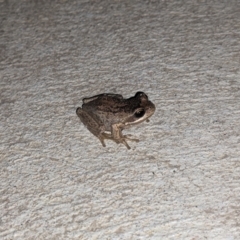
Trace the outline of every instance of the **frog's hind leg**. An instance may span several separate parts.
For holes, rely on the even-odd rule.
[[[138,141],[140,140],[130,138],[129,135],[123,135],[122,132],[122,128],[121,124],[116,124],[112,125],[111,133],[105,133],[105,128],[103,124],[97,116],[95,115],[90,114],[86,111],[79,107],[80,108],[77,108],[76,112],[82,123],[86,126],[89,131],[99,139],[102,144],[103,148],[104,147],[106,146],[104,140],[107,139],[114,141],[118,144],[121,143],[125,145],[129,150],[130,148],[126,140],[139,142]]]
[[[78,116],[82,122],[87,128],[90,132],[98,138],[102,144],[103,147],[106,147],[104,140],[105,138],[103,135],[104,130],[105,132],[105,128],[104,126],[99,120],[94,118],[89,114],[85,111],[83,110],[79,107],[80,108],[77,108],[76,112]]]

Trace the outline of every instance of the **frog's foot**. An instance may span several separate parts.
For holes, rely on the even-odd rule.
[[[101,137],[99,137],[99,138],[102,143],[103,144],[104,144],[103,147],[105,145],[104,142],[104,139],[108,139],[114,141],[118,144],[121,143],[125,145],[128,149],[131,149],[126,140],[138,142],[140,141],[137,139],[129,138],[129,135],[122,135],[118,138],[114,138],[112,135],[112,134],[105,133],[101,133]]]
[[[122,137],[127,140],[132,141],[139,142],[139,139],[131,138],[133,136],[130,134],[126,134],[128,135],[123,135]]]
[[[129,145],[127,144],[126,140],[131,141],[139,142],[139,139],[130,138],[129,135],[121,135],[123,136],[119,139],[121,140],[117,140],[116,143],[118,141],[119,143],[123,143],[128,149],[131,149]]]
[[[97,136],[102,144],[103,147],[106,147],[106,145],[104,141],[105,138],[106,140],[106,138],[102,136],[102,134],[98,136]]]
[[[129,135],[122,135],[119,139],[115,139],[113,140],[117,143],[121,143],[125,145],[128,149],[132,149],[131,148],[128,144],[126,140],[131,141],[139,142],[139,139],[130,138]]]

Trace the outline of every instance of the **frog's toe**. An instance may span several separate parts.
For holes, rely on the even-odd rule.
[[[121,138],[117,139],[112,138],[112,140],[116,142],[117,144],[121,144],[119,143],[123,144],[128,148],[126,149],[131,149],[131,148],[126,141],[126,139],[123,135]]]
[[[131,148],[125,140],[126,139],[122,139],[121,143],[122,143],[126,146],[128,150],[131,149]]]
[[[104,138],[100,136],[98,137],[103,147],[106,147],[106,145],[104,141]]]
[[[132,135],[124,135],[124,137],[123,135],[124,139],[131,141],[139,142],[139,139],[131,138]],[[129,138],[129,136],[130,136],[130,137]]]

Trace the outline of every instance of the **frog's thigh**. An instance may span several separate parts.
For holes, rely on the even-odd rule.
[[[104,127],[100,120],[98,121],[92,117],[89,113],[83,110],[79,107],[76,112],[78,116],[82,122],[88,129],[88,130],[96,136],[99,137],[100,133],[104,131]]]
[[[83,110],[79,107],[76,111],[77,114],[80,119],[83,123],[88,129],[89,131],[97,137],[98,137],[101,142],[104,148],[106,146],[104,142],[104,138],[103,133],[105,130],[104,125],[100,122],[102,121],[98,121],[92,117],[89,113]]]

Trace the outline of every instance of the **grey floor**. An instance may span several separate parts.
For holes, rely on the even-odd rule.
[[[94,1],[37,1],[1,0],[0,5],[0,112],[0,239],[19,239],[178,239],[197,240],[201,239],[234,240],[240,239],[240,124],[240,1]],[[145,91],[156,106],[156,111],[148,123],[144,123],[124,131],[140,139],[140,143],[128,142],[132,149],[128,150],[123,145],[108,141],[106,148],[86,129],[75,114],[76,108],[82,104],[82,98],[105,92],[117,93],[127,97],[133,96],[137,91]]]

